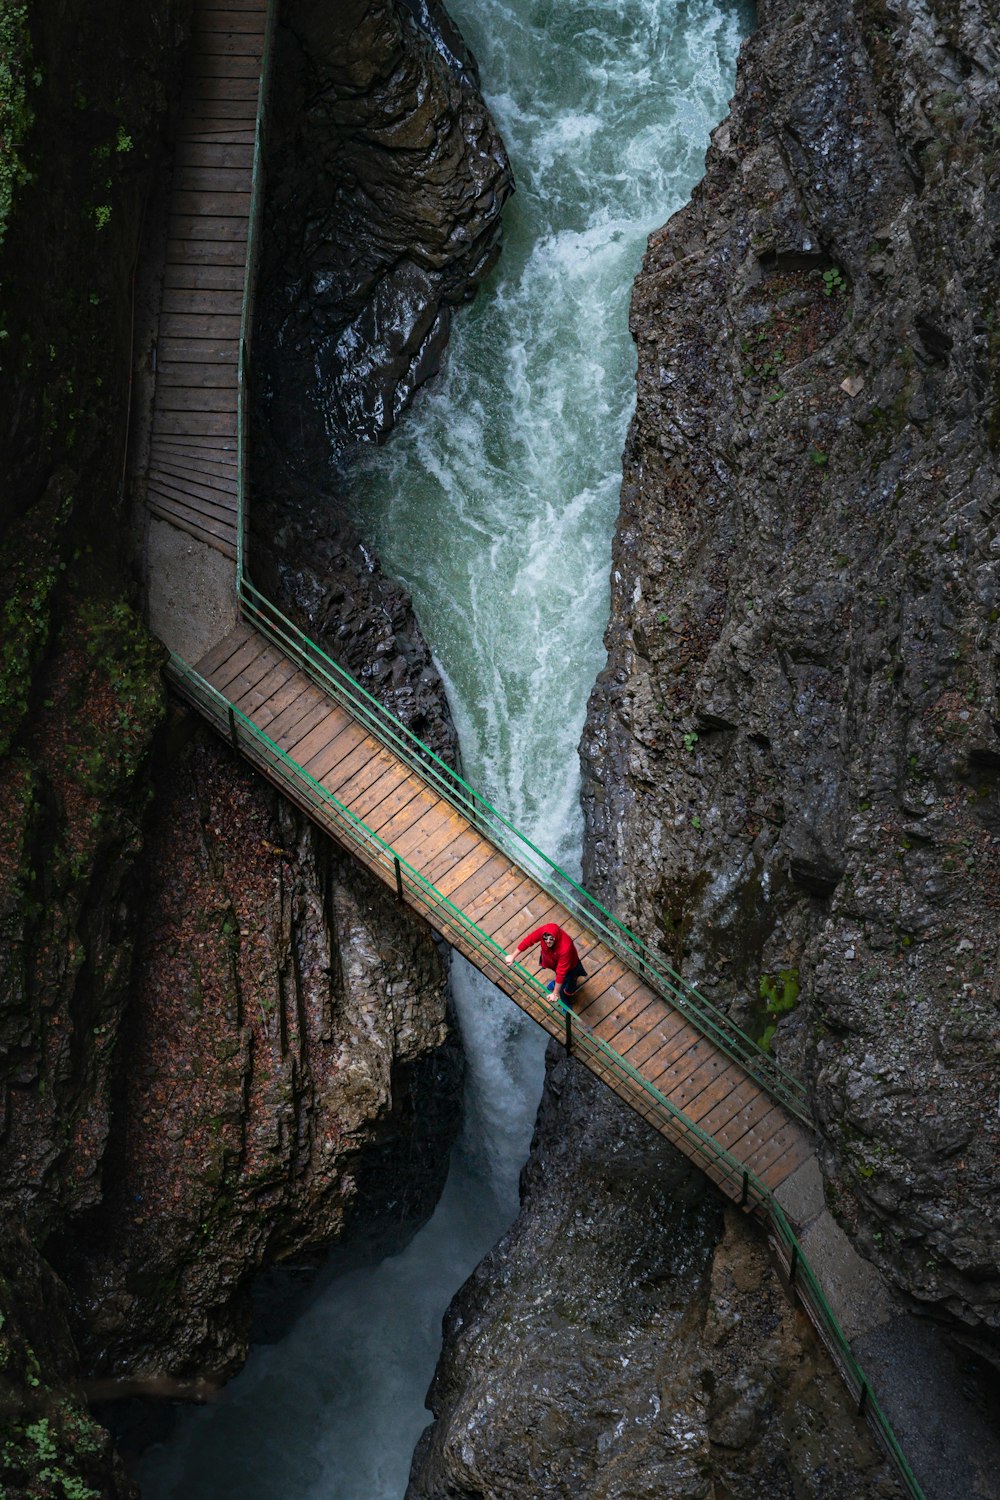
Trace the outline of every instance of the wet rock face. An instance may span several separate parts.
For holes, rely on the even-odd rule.
[[[807,3],[763,5],[760,30],[744,48],[732,117],[716,130],[704,180],[690,205],[652,238],[631,308],[640,366],[614,555],[608,667],[595,690],[584,740],[589,880],[707,994],[758,1034],[776,1024],[775,1052],[812,1080],[830,1198],[864,1252],[925,1307],[990,1340],[1000,1309],[997,1269],[997,878],[1000,859],[998,648],[1000,517],[998,345],[993,331],[1000,163],[994,133],[1000,90],[996,16],[980,3]]]
[[[128,1020],[118,1045],[126,1053],[101,1205],[51,1252],[81,1305],[80,1335],[89,1366],[104,1373],[228,1376],[245,1356],[253,1272],[292,1257],[302,1265],[333,1244],[361,1233],[383,1249],[399,1245],[428,1214],[440,1191],[460,1106],[461,1056],[446,1011],[442,965],[428,932],[205,731],[197,730],[163,778],[150,840],[150,886],[138,936],[137,970]]]
[[[343,511],[338,491],[318,468],[304,479],[282,461],[273,445],[269,444],[256,465],[249,564],[254,581],[323,650],[444,761],[457,766],[460,752],[442,681],[412,610],[410,595],[399,581],[383,574],[379,561],[362,542]]]
[[[499,249],[500,208],[512,185],[506,154],[476,87],[475,63],[438,3],[397,6],[387,0],[351,0],[337,6],[294,0],[278,33],[267,159],[268,189],[258,311],[258,389],[273,435],[286,454],[342,452],[353,444],[383,439],[418,386],[438,368],[454,306],[468,299],[493,262]],[[261,338],[269,351],[261,360]]]
[[[863,1424],[846,1411],[832,1366],[779,1284],[759,1235],[717,1197],[696,1171],[576,1064],[558,1061],[552,1048],[548,1086],[523,1187],[522,1217],[455,1298],[446,1318],[445,1352],[428,1397],[437,1420],[418,1445],[406,1500],[464,1500],[501,1494],[508,1500],[577,1495],[635,1500],[708,1500],[712,1497],[873,1497],[898,1493]]]

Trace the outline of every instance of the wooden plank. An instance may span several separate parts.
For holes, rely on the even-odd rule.
[[[381,752],[368,757],[360,767],[346,780],[337,782],[329,788],[338,800],[356,813],[356,802],[388,772],[393,769],[398,777],[403,774],[400,764],[392,753],[379,747]],[[389,788],[387,784],[383,791],[383,796]]]
[[[751,1150],[760,1138],[759,1129],[767,1120],[773,1107],[771,1099],[763,1090],[759,1090],[758,1095],[720,1128],[707,1130],[703,1122],[701,1127],[726,1149],[741,1159],[744,1149]],[[743,1141],[747,1145],[741,1148]]]
[[[409,831],[401,835],[397,843],[397,852],[406,857],[409,863],[423,875],[429,859],[453,842],[462,826],[462,821],[459,815],[453,808],[449,808],[450,816],[446,819],[442,818],[440,829],[435,831],[417,829]]]
[[[188,137],[179,141],[175,149],[174,158],[175,167],[182,173],[190,169],[213,169],[222,168],[241,171],[247,181],[252,173],[254,151],[252,140],[242,141],[229,141],[195,140]]]
[[[707,1089],[686,1103],[685,1112],[696,1125],[713,1110],[729,1104],[729,1117],[750,1100],[753,1094],[752,1082],[738,1066],[731,1063],[729,1070]]]
[[[760,1095],[759,1084],[746,1074],[737,1087],[729,1094],[716,1101],[694,1101],[688,1111],[690,1118],[708,1133],[713,1134],[743,1109],[752,1104]]]
[[[294,674],[267,700],[254,712],[253,718],[256,726],[270,735],[272,726],[288,708],[292,707],[298,699],[313,686],[297,669]]]
[[[220,193],[205,193],[204,197],[193,203],[191,193],[178,193],[166,230],[169,245],[176,243],[185,247],[184,261],[190,259],[190,245],[242,245],[246,259],[246,241],[250,223],[245,204],[240,205],[240,193],[226,193],[226,198],[232,198],[232,202],[222,202]]]
[[[245,257],[248,222],[246,210],[234,213],[208,209],[207,196],[205,200],[199,199],[198,205],[193,208],[180,208],[177,199],[173,200],[174,210],[171,214],[168,226],[168,244],[207,241],[218,244],[239,244],[243,246],[243,262]],[[247,195],[226,195],[238,199]],[[191,260],[192,256],[189,252],[185,258]]]
[[[229,682],[225,690],[226,696],[243,711],[240,700],[275,669],[282,660],[281,653],[268,643],[258,657],[239,672],[236,677]]]
[[[675,1093],[691,1078],[708,1065],[712,1057],[716,1055],[714,1047],[706,1038],[701,1037],[665,1068],[653,1077],[652,1069],[644,1070],[645,1076],[649,1076],[655,1087],[675,1102]]]
[[[338,743],[341,737],[330,745],[329,756],[325,753],[317,759],[324,764],[328,759],[334,762],[319,774],[316,770],[311,771],[327,790],[341,801],[340,789],[350,783],[373,758],[376,753],[372,740],[363,735],[352,744],[350,738]]]
[[[486,892],[481,900],[470,902],[467,909],[475,922],[492,936],[508,921],[512,914],[520,913],[537,893],[537,884],[528,876],[519,871],[519,878],[507,889],[497,889]]]
[[[795,1144],[780,1158],[758,1174],[765,1185],[773,1192],[805,1162],[814,1154],[814,1148],[807,1143],[800,1142]]]
[[[196,386],[158,385],[155,400],[155,410],[163,412],[227,412],[235,415],[237,407],[237,391],[235,387],[225,386]]]
[[[184,287],[201,290],[228,290],[242,293],[244,278],[244,268],[240,266],[193,265],[186,262],[166,265],[164,276],[164,288],[168,289]]]
[[[245,691],[236,701],[238,706],[247,717],[253,718],[256,710],[279,690],[287,684],[296,671],[295,665],[283,656],[261,681]]]
[[[644,986],[616,1006],[614,1012],[596,1023],[590,1023],[592,1030],[619,1053],[647,1034],[659,1013],[659,1009]],[[642,1024],[645,1016],[647,1024]],[[588,979],[588,992],[591,985]]]
[[[328,790],[333,790],[333,773],[339,769],[345,759],[353,753],[359,755],[358,764],[362,763],[361,757],[371,755],[371,741],[362,728],[341,709],[335,725],[331,725],[332,737],[326,746],[306,763],[304,767],[314,778],[324,784]]]
[[[617,974],[602,985],[588,977],[586,984],[586,992],[585,1003],[580,1011],[581,1017],[587,1024],[593,1024],[607,1016],[608,996],[613,996],[616,1006],[620,1006],[642,987],[642,982],[622,965]]]
[[[683,1038],[693,1039],[697,1034],[687,1021],[677,1012],[665,1009],[664,1013],[643,1039],[628,1047],[621,1049],[630,1065],[641,1071],[664,1047],[678,1042]]]
[[[741,1069],[730,1061],[724,1054],[713,1048],[706,1063],[696,1070],[671,1093],[672,1101],[688,1115],[690,1106],[699,1100],[707,1093],[713,1095],[716,1101],[724,1097],[736,1087],[743,1075]]]
[[[246,11],[230,8],[206,11],[199,8],[195,22],[195,35],[221,30],[256,34],[263,37],[264,29],[262,19],[264,14],[263,7]]]
[[[397,815],[410,808],[414,800],[419,800],[426,810],[437,801],[417,777],[409,775],[390,790],[368,814],[365,818],[366,824],[386,842],[391,842],[383,830],[389,827]]]
[[[239,120],[207,120],[192,116],[189,128],[187,123],[178,133],[178,143],[194,145],[201,143],[211,145],[255,145],[256,130],[253,125]]]
[[[207,338],[182,340],[170,338],[161,338],[158,342],[158,358],[173,367],[187,363],[199,366],[216,365],[236,375],[239,345],[237,340],[226,340]]]
[[[479,840],[462,858],[443,871],[436,882],[436,886],[442,893],[453,899],[464,882],[474,876],[482,867],[484,862],[493,856],[496,851],[484,840]],[[508,871],[513,869],[508,858],[506,865]],[[464,904],[464,898],[459,897],[459,904]],[[476,899],[471,892],[468,899]]]
[[[248,57],[254,59],[259,76],[264,40],[260,29],[232,28],[216,25],[198,26],[197,33],[197,50],[201,57]]]
[[[234,542],[236,534],[236,510],[225,512],[209,505],[198,497],[190,495],[183,491],[169,489],[160,484],[149,483],[147,489],[147,499],[150,504],[174,506],[183,506],[184,510],[200,517],[205,530],[212,534]]]
[[[196,501],[188,499],[182,494],[170,494],[149,485],[145,499],[149,508],[172,517],[176,516],[190,520],[208,537],[235,545],[235,526],[232,521],[220,517],[205,509]]]
[[[205,654],[195,665],[195,670],[204,678],[211,681],[213,672],[223,665],[255,632],[245,622],[240,621],[230,632],[208,650]]]
[[[218,437],[207,435],[190,434],[186,435],[166,435],[156,440],[165,447],[172,447],[179,451],[187,451],[199,458],[204,457],[213,461],[231,461],[235,465],[238,461],[235,435]]]
[[[200,52],[195,54],[191,60],[189,75],[192,81],[203,79],[251,80],[257,87],[260,75],[260,62],[258,57],[252,56],[219,54]]]
[[[231,118],[237,111],[226,106],[238,106],[240,116],[256,120],[256,111],[259,94],[259,76],[239,77],[222,77],[196,73],[187,80],[185,88],[185,105],[188,110],[200,106],[203,112],[215,118]]]
[[[195,479],[230,492],[235,491],[238,468],[236,461],[237,455],[223,450],[214,450],[207,446],[192,451],[176,443],[158,439],[151,446],[151,463],[162,466],[165,470],[187,472]]]
[[[467,854],[481,847],[484,840],[467,825],[453,842],[430,859],[422,872],[424,877],[440,889],[439,881],[444,879],[449,871],[455,868]]]
[[[495,851],[488,845],[484,845],[479,852],[480,857],[474,869],[470,868],[461,881],[448,880],[448,891],[443,884],[438,887],[453,903],[471,916],[473,920],[478,920],[474,914],[478,909],[479,898],[490,894],[493,905],[502,898],[504,892],[513,888],[515,878],[509,858]]]
[[[396,760],[362,790],[352,791],[350,797],[345,793],[340,798],[360,820],[367,823],[368,815],[374,812],[385,798],[398,789],[403,781],[409,781],[408,775]]]
[[[791,1126],[782,1109],[777,1112],[784,1124],[780,1126],[772,1125],[767,1134],[756,1141],[748,1141],[739,1155],[747,1170],[762,1180],[777,1166],[781,1177],[788,1175],[805,1159],[797,1133]]]
[[[671,1069],[683,1059],[701,1056],[705,1045],[703,1035],[695,1028],[689,1025],[677,1031],[673,1037],[663,1043],[658,1051],[644,1061],[641,1067],[642,1074],[651,1080],[655,1080],[662,1091],[667,1091],[669,1077],[674,1076],[677,1082],[676,1075],[671,1075]],[[695,1051],[692,1055],[692,1049],[702,1049]]]
[[[337,715],[332,714],[329,699],[324,695],[326,714],[323,720],[313,727],[310,731],[292,744],[289,749],[297,763],[305,769],[309,760],[327,746],[337,736],[342,722]]]
[[[186,235],[182,233],[173,233],[168,241],[166,251],[166,266],[183,265],[187,267],[196,265],[215,266],[236,266],[244,270],[246,259],[246,236],[211,237]]]
[[[235,435],[235,420],[232,414],[211,412],[178,412],[159,411],[154,408],[152,429],[154,436],[173,435],[189,436],[198,434],[205,436]]]
[[[215,340],[222,339],[238,340],[240,332],[240,316],[235,314],[230,315],[214,314],[189,315],[173,312],[161,313],[159,324],[159,332],[162,337],[179,339],[206,338]]]
[[[328,711],[328,704],[321,693],[318,701],[312,700],[306,694],[299,702],[299,713],[294,709],[288,711],[288,722],[279,730],[275,722],[269,726],[267,733],[292,760],[296,759],[294,747],[316,727],[322,724]]]
[[[151,467],[148,473],[148,482],[152,487],[197,506],[205,505],[207,514],[217,513],[219,517],[235,525],[238,508],[235,486],[223,487],[223,481],[211,482],[211,476],[202,477],[197,474],[171,474],[158,467]]]
[[[184,388],[222,389],[238,387],[237,372],[234,364],[208,363],[203,364],[165,361],[161,359],[157,361],[156,380],[157,389],[172,386]]]
[[[439,829],[443,820],[446,824],[449,820],[442,818],[442,806],[449,806],[440,798],[428,800],[424,797],[418,796],[385,823],[374,830],[382,840],[399,854],[398,839],[405,833],[415,828],[423,828],[428,835]]]
[[[160,302],[161,312],[171,312],[188,315],[214,315],[239,316],[242,308],[242,291],[229,289],[202,289],[170,287],[163,290]]]
[[[236,556],[235,543],[211,530],[201,516],[181,504],[167,501],[161,498],[150,495],[147,499],[147,508],[157,516],[191,535],[197,540],[222,552],[235,562]]]
[[[268,651],[267,641],[254,630],[236,651],[226,658],[212,674],[211,679],[212,684],[220,694],[227,696],[228,685],[256,660]]]
[[[218,195],[223,195],[227,198],[249,196],[251,185],[251,172],[243,166],[195,165],[181,164],[175,167],[171,201],[171,206],[177,211],[182,211],[178,200],[189,194],[197,194],[200,202],[203,198],[213,199]]]

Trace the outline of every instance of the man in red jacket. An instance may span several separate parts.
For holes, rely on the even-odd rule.
[[[570,1004],[587,976],[574,944],[569,935],[555,923],[548,923],[528,934],[504,957],[508,965],[513,964],[518,954],[538,943],[540,944],[539,962],[543,968],[555,970],[555,979],[546,986],[556,1002],[561,999]]]

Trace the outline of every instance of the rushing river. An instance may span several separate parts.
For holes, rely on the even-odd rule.
[[[505,248],[499,267],[472,309],[457,317],[446,371],[358,478],[358,522],[389,571],[405,579],[447,685],[460,736],[466,776],[556,861],[577,873],[581,833],[577,748],[591,686],[600,667],[622,447],[633,398],[634,353],[627,329],[628,296],[647,235],[684,202],[701,173],[710,130],[725,114],[749,9],[716,0],[450,0],[449,5],[480,61],[484,90],[511,155],[519,190],[505,215]],[[148,1451],[140,1475],[145,1500],[402,1500],[413,1445],[429,1417],[422,1403],[439,1351],[441,1318],[452,1294],[517,1214],[517,1175],[528,1148],[542,1078],[543,1034],[458,959],[452,983],[470,1064],[464,1128],[441,1203],[430,1222],[402,1254],[330,1281],[279,1344],[259,1347],[220,1401],[186,1416],[171,1444]]]

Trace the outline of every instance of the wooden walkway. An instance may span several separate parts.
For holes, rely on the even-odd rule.
[[[716,1048],[701,1032],[648,988],[619,958],[581,929],[572,916],[416,773],[384,747],[261,635],[242,623],[196,665],[196,670],[311,776],[504,949],[545,921],[558,921],[576,941],[589,976],[577,1006],[580,1019],[694,1122],[774,1191],[814,1152],[809,1135],[741,1066]],[[690,1144],[677,1129],[661,1124],[650,1100],[647,1116],[690,1155]],[[595,1067],[611,1087],[635,1107],[637,1091]],[[323,814],[310,803],[309,813],[323,825]],[[337,838],[336,820],[328,818],[325,826]],[[465,954],[475,964],[478,956],[470,947]]]
[[[259,79],[266,24],[266,0],[200,0],[195,8],[193,45],[190,52],[175,159],[164,279],[156,351],[156,378],[146,499],[151,512],[235,560],[237,512],[237,402],[241,315],[246,262]]]
[[[241,624],[197,664],[197,670],[290,757],[504,949],[540,923],[554,919],[575,937],[589,975],[579,1003],[579,1018],[703,1131],[773,1191],[814,1152],[808,1133],[752,1077],[649,988],[431,786],[373,737],[281,652],[248,624]],[[172,192],[164,288],[160,312],[147,500],[152,513],[233,559],[236,555],[238,452],[237,407],[241,317],[247,258],[259,76],[265,39],[267,0],[198,0]],[[690,1137],[669,1122],[653,1100],[597,1056],[581,1060],[736,1197],[739,1188],[697,1153]],[[562,1027],[526,1000],[524,981],[488,963],[489,976],[556,1035]],[[337,820],[308,796],[302,782],[298,801],[337,838]],[[265,757],[244,746],[259,766],[293,796],[297,795]],[[390,880],[371,855],[351,844],[352,852]],[[483,965],[470,944],[465,956]]]

